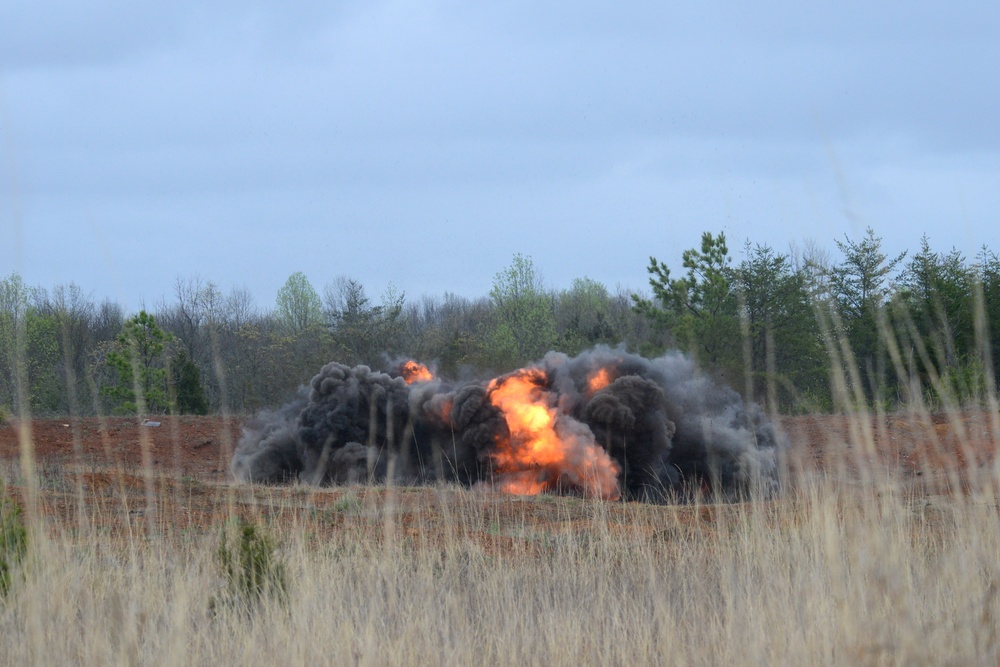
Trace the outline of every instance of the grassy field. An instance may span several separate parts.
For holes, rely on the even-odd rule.
[[[523,498],[456,488],[256,487],[130,470],[103,477],[92,471],[40,467],[29,479],[11,463],[3,472],[24,509],[30,543],[0,607],[0,664],[354,664],[545,664],[996,664],[1000,656],[1000,525],[993,470],[979,470],[977,487],[962,495],[916,492],[889,469],[849,482],[822,471],[799,472],[780,499],[732,504],[651,505],[542,496]],[[233,524],[239,519],[273,544],[258,556],[260,586],[227,574],[219,550],[226,532],[229,555],[240,553]]]

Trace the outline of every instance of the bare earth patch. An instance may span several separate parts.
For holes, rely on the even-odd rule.
[[[142,534],[150,529],[167,534],[203,533],[235,514],[290,525],[300,522],[314,530],[375,530],[385,539],[445,540],[452,529],[449,506],[481,505],[482,525],[475,539],[485,550],[536,549],[540,541],[532,537],[553,530],[581,534],[595,529],[610,530],[636,522],[637,513],[670,511],[680,519],[709,529],[716,513],[730,511],[724,506],[655,507],[632,503],[597,504],[572,498],[510,496],[453,487],[373,488],[359,486],[324,488],[301,486],[265,487],[234,483],[227,467],[240,433],[240,418],[209,417],[162,417],[159,426],[149,426],[134,418],[34,420],[30,430],[38,476],[39,508],[56,524],[72,530],[81,521],[80,502],[85,508],[86,521],[100,524],[113,534]],[[818,473],[844,484],[882,479],[913,495],[968,494],[976,491],[992,478],[998,427],[990,413],[977,411],[945,414],[896,414],[866,418],[822,415],[780,418],[791,445],[786,461],[788,484]],[[19,462],[21,433],[16,424],[0,425],[0,463],[11,493],[23,499],[25,491]],[[143,466],[144,447],[148,452],[149,469]]]

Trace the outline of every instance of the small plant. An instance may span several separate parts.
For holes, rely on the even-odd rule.
[[[357,496],[352,493],[348,493],[337,500],[332,507],[333,511],[339,513],[352,514],[356,514],[360,512],[362,508],[362,502]]]
[[[0,596],[6,596],[13,582],[13,576],[27,552],[27,530],[24,524],[21,507],[6,495],[5,491],[0,486]]]
[[[282,603],[287,602],[288,592],[287,576],[284,564],[277,555],[275,541],[255,525],[238,519],[224,530],[216,555],[225,583],[225,588],[219,600],[214,597],[210,600],[210,610],[214,612],[221,603],[248,613],[253,611],[265,598],[272,598]]]

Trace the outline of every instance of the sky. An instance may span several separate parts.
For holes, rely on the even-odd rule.
[[[176,0],[169,3],[132,0],[0,0],[0,277],[18,271],[29,284],[49,288],[71,282],[132,309],[171,300],[177,278],[212,280],[224,291],[244,287],[266,308],[290,274],[302,270],[318,291],[342,275],[360,281],[374,298],[393,285],[408,296],[487,296],[494,277],[519,253],[529,256],[549,289],[563,289],[585,276],[628,291],[646,289],[649,256],[664,260],[679,275],[682,250],[698,246],[702,232],[724,232],[736,262],[747,240],[785,252],[812,242],[838,256],[834,239],[860,239],[871,226],[889,254],[917,250],[924,233],[935,250],[959,249],[971,258],[984,245],[1000,253],[1000,3],[976,1],[701,2],[475,1]]]

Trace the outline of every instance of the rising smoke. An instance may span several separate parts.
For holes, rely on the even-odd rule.
[[[752,492],[772,493],[778,488],[778,456],[784,442],[758,406],[744,403],[736,392],[699,373],[690,359],[676,352],[651,360],[616,349],[599,347],[574,357],[552,351],[535,365],[486,382],[449,383],[409,360],[386,373],[334,363],[326,364],[292,402],[277,411],[265,411],[245,427],[231,466],[239,480],[272,483],[298,479],[310,485],[392,480],[398,484],[450,481],[524,494],[552,491],[612,499],[623,498],[653,500],[688,496],[697,492],[733,497]]]

